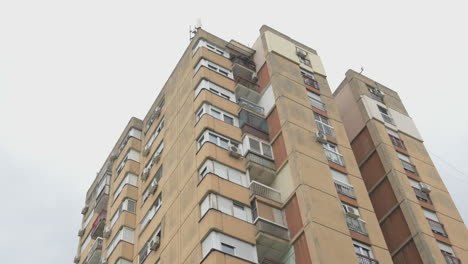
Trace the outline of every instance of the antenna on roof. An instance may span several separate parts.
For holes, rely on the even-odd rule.
[[[362,74],[363,70],[364,72],[364,67],[362,66],[361,65],[361,70],[359,74]]]
[[[189,26],[189,37],[191,41],[197,32],[199,28],[200,29],[202,26],[201,20],[199,17],[196,21],[196,23],[193,30],[192,31],[192,26]]]

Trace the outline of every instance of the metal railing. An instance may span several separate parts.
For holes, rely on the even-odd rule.
[[[427,218],[427,219],[432,230],[435,233],[445,237],[448,237],[443,224],[440,223],[431,219]]]
[[[354,199],[356,198],[353,186],[339,181],[335,180],[335,185],[338,192],[339,193],[346,196]]]
[[[429,194],[426,193],[417,188],[413,187],[413,189],[415,193],[418,200],[431,204],[432,204],[432,202],[430,198]]]
[[[239,106],[245,108],[261,115],[264,115],[264,108],[244,98],[241,97],[237,99],[237,102]]]
[[[348,215],[346,215],[346,220],[348,228],[353,231],[360,233],[364,235],[368,235],[367,228],[366,230],[365,222],[358,218],[354,218]]]
[[[393,118],[386,114],[382,113],[381,114],[381,115],[384,121],[391,124],[395,125],[394,120]]]
[[[303,74],[304,83],[309,86],[313,86],[312,87],[319,90],[318,82],[316,80],[309,78],[304,75]]]
[[[458,258],[448,253],[442,251],[442,253],[447,264],[461,264],[461,260]]]
[[[320,131],[325,134],[333,138],[335,138],[335,135],[333,127],[329,125],[323,123],[316,120],[316,124],[319,130]]]
[[[356,253],[358,260],[359,264],[377,264],[380,263],[376,260],[364,255]]]
[[[389,136],[391,140],[393,145],[402,149],[406,150],[406,148],[403,141],[400,139],[396,137],[389,134]]]
[[[345,166],[343,156],[340,154],[332,151],[325,148],[324,151],[325,149],[326,156],[328,160],[344,167]]]
[[[251,192],[253,195],[257,195],[276,202],[281,203],[281,195],[279,191],[256,181],[252,181],[250,184],[249,188]]]
[[[94,264],[94,263],[90,263],[91,258],[99,260],[101,258],[93,258],[93,254],[97,252],[95,251],[99,251],[102,250],[103,243],[103,239],[100,237],[98,237],[94,242],[90,250],[89,251],[88,255],[86,259],[83,263],[86,264]],[[97,264],[97,261],[96,263]]]
[[[413,173],[414,174],[418,175],[416,168],[414,165],[406,161],[402,160],[400,160],[404,169],[408,171]]]
[[[316,99],[312,98],[310,98],[310,102],[312,106],[316,108],[325,112],[326,112],[326,108],[324,103]]]
[[[261,232],[266,233],[284,240],[290,240],[289,232],[287,228],[288,227],[285,227],[269,221],[265,219],[257,217],[255,221],[254,221],[258,232]]]
[[[93,223],[92,228],[90,232],[92,237],[94,238],[95,237],[100,236],[101,230],[105,229],[104,228],[105,223],[107,214],[107,210],[103,209],[105,210],[101,210],[101,211]],[[96,233],[98,232],[99,234]]]
[[[255,72],[256,70],[256,66],[254,62],[250,60],[246,59],[243,59],[239,57],[235,57],[231,59],[233,63],[239,64]]]
[[[246,158],[248,162],[252,162],[263,166],[273,170],[276,170],[276,166],[274,162],[273,161],[256,154],[251,152],[249,152],[246,156]]]

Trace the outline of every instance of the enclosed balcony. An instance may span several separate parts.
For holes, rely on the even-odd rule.
[[[240,56],[233,56],[231,59],[233,65],[232,66],[232,70],[234,74],[234,76],[238,76],[248,80],[253,80],[255,76],[256,72],[256,66],[254,62],[248,58]]]
[[[100,211],[107,208],[110,186],[109,188],[108,180],[107,178],[103,178],[98,189],[97,190],[97,194],[95,208],[96,211]]]
[[[334,182],[338,193],[351,198],[354,199],[356,198],[353,186],[349,184],[336,180]]]
[[[419,189],[413,187],[413,189],[416,195],[417,199],[426,203],[432,204],[432,202],[428,193],[424,192]]]
[[[103,239],[100,237],[98,237],[94,242],[89,252],[87,257],[83,263],[84,264],[100,264],[102,248],[103,246]]]
[[[257,83],[247,79],[245,79],[239,76],[235,76],[236,86],[236,97],[239,98],[241,97],[246,99],[254,103],[258,102],[261,96],[260,92],[260,88]]]
[[[462,263],[460,259],[449,253],[443,252],[442,250],[442,255],[443,255],[445,260],[447,264],[460,264]]]
[[[268,128],[267,124],[266,119],[263,118],[251,112],[244,109],[242,109],[239,113],[239,124],[241,128],[243,133],[245,133],[253,135],[261,139],[265,140],[269,140]]]
[[[106,222],[107,210],[102,210],[97,217],[93,223],[91,231],[91,237],[92,239],[96,239],[98,237],[103,237],[103,233],[105,224]]]
[[[366,223],[362,220],[361,219],[352,217],[353,216],[346,215],[346,219],[347,225],[350,230],[367,236],[368,234],[365,224]]]
[[[406,161],[402,160],[400,160],[404,169],[407,171],[408,171],[416,175],[418,175],[416,168],[414,165]]]
[[[444,225],[438,222],[431,219],[427,218],[429,225],[434,233],[440,235],[444,237],[448,237],[448,236],[445,230]]]
[[[247,163],[247,168],[249,171],[249,175],[251,179],[257,181],[261,182],[265,184],[270,184],[273,182],[276,172],[276,167],[274,161],[261,155],[251,152],[250,152],[245,156]]]
[[[401,149],[406,150],[406,148],[403,141],[401,139],[391,135],[389,135],[390,138],[393,145]]]
[[[263,116],[264,114],[264,109],[263,107],[252,102],[244,98],[240,97],[238,97],[237,102],[240,107],[251,111]]]
[[[281,203],[281,195],[279,191],[275,189],[261,183],[254,181],[253,180],[250,184],[249,188],[251,193],[251,195],[257,195],[262,197],[276,202]]]
[[[359,264],[377,264],[380,263],[376,260],[367,256],[360,254],[356,253],[358,260]]]

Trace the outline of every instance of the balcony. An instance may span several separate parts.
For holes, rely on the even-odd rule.
[[[393,125],[395,125],[394,120],[393,118],[386,114],[382,113],[381,114],[381,115],[384,121]]]
[[[320,90],[318,84],[319,83],[315,80],[311,78],[306,76],[307,75],[303,75],[303,79],[305,84],[314,88],[318,90]]]
[[[248,80],[252,80],[256,71],[256,66],[254,62],[247,58],[236,56],[232,58],[231,57],[232,64],[233,62],[232,70],[234,74],[234,76],[239,76],[243,78]]]
[[[251,134],[261,139],[268,141],[269,139],[268,128],[266,120],[263,118],[246,110],[242,109],[239,114],[239,118],[240,126],[244,134],[245,133]]]
[[[421,190],[414,187],[413,188],[413,189],[416,195],[417,199],[426,203],[432,204],[432,202],[428,193],[421,191]]]
[[[434,233],[440,235],[444,237],[448,237],[448,236],[445,230],[444,225],[438,222],[431,219],[427,218],[429,225]]]
[[[406,148],[403,141],[400,139],[391,135],[389,135],[390,138],[393,145],[401,149],[406,150]]]
[[[358,218],[354,218],[348,215],[346,215],[346,219],[347,225],[350,230],[367,236],[368,234],[365,224],[365,222]]]
[[[445,260],[447,264],[461,264],[461,260],[453,255],[450,254],[442,251],[442,255],[443,255]]]
[[[257,195],[262,197],[276,202],[281,203],[281,195],[279,191],[268,186],[255,181],[251,181],[249,188],[251,192],[252,195]]]
[[[94,242],[90,250],[86,259],[83,263],[84,264],[100,264],[102,248],[103,244],[103,239],[100,237],[98,237]]]
[[[109,190],[110,188],[108,184],[106,184],[101,188],[97,197],[96,198],[96,202],[95,209],[96,211],[100,211],[106,209],[107,207],[109,195]]]
[[[402,165],[406,171],[408,171],[416,175],[418,175],[416,168],[414,165],[406,161],[402,160],[400,160],[402,164]]]
[[[106,220],[107,210],[102,210],[97,217],[93,223],[91,231],[91,237],[92,239],[96,239],[98,237],[103,237],[103,232]]]
[[[264,108],[244,98],[241,97],[237,99],[237,102],[240,107],[241,107],[251,111],[263,116],[264,114]]]
[[[376,264],[380,263],[378,261],[367,256],[356,253],[358,260],[359,264]]]
[[[264,184],[268,185],[272,183],[276,174],[276,167],[274,161],[261,155],[254,153],[249,151],[245,157],[247,162],[247,168],[249,171],[249,175],[251,180],[260,182]]]
[[[338,193],[353,199],[357,199],[356,198],[353,186],[336,180],[334,182]]]
[[[261,218],[256,218],[254,222],[257,231],[256,240],[256,245],[258,258],[263,260],[267,259],[267,262],[260,262],[271,264],[271,263],[278,264],[270,261],[274,259],[279,259],[286,253],[289,248],[289,242],[290,238],[288,229],[285,227],[274,223],[268,220]]]
[[[343,157],[341,154],[334,152],[328,149],[324,149],[325,151],[326,156],[328,160],[339,165],[344,167],[345,165]]]
[[[326,108],[324,103],[316,99],[312,98],[310,98],[310,102],[313,107],[318,109],[324,112],[326,112]]]
[[[244,98],[254,103],[258,102],[261,96],[260,94],[260,90],[259,85],[249,80],[243,78],[239,76],[235,76],[236,86],[235,88],[236,98]]]

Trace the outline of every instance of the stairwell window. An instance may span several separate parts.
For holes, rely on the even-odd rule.
[[[154,217],[159,210],[162,204],[162,194],[160,194],[152,206],[143,218],[140,223],[140,233],[143,232],[146,227],[149,223]]]
[[[330,142],[328,142],[323,144],[324,149],[328,160],[342,166],[344,166],[344,161],[343,157],[340,153],[338,149],[338,146]]]
[[[318,130],[326,135],[331,136],[329,137],[335,138],[334,130],[332,126],[330,124],[328,118],[325,117],[317,113],[314,113],[314,115],[316,123]]]

